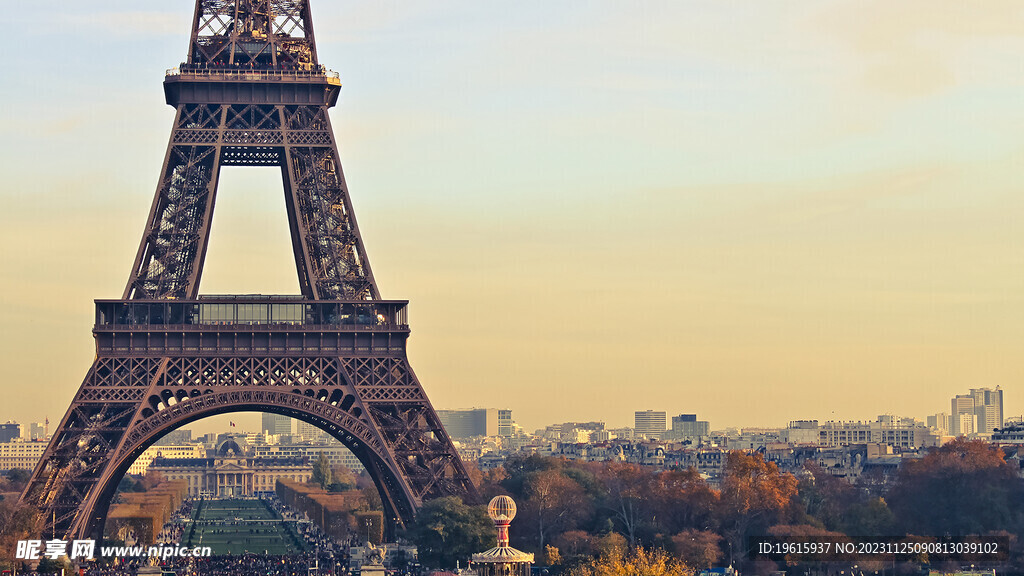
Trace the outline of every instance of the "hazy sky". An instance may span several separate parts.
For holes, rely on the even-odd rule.
[[[331,119],[371,263],[385,298],[410,299],[410,359],[436,408],[509,407],[528,430],[553,422],[602,419],[612,426],[631,425],[634,409],[695,412],[714,427],[780,425],[794,419],[872,419],[883,412],[920,417],[949,409],[949,397],[973,387],[1004,387],[1007,416],[1024,412],[1019,383],[1024,375],[1024,193],[1024,5],[1019,2],[870,1],[741,2],[530,0],[516,2],[313,0],[320,62],[341,73],[344,89]],[[0,37],[0,159],[3,176],[0,224],[2,420],[59,422],[94,357],[92,299],[120,297],[145,223],[173,118],[160,87],[164,72],[184,59],[194,2],[22,2]],[[222,177],[202,291],[206,293],[298,293],[278,170],[225,168]]]

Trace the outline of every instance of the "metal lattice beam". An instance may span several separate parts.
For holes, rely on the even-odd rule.
[[[271,411],[302,419],[324,429],[351,449],[374,478],[392,526],[409,522],[424,499],[455,494],[473,498],[476,491],[406,357],[405,302],[381,300],[368,262],[342,170],[327,110],[336,101],[341,82],[319,67],[307,0],[197,0],[188,61],[165,78],[165,93],[176,114],[150,215],[121,301],[97,301],[96,358],[21,497],[44,514],[47,530],[66,538],[100,536],[110,499],[126,469],[143,450],[164,434],[197,419],[242,410]],[[264,310],[263,319],[237,316],[210,322],[203,314],[211,300],[198,297],[221,166],[279,166],[302,297],[298,299],[230,297],[217,305]],[[285,320],[271,320],[274,307],[293,306]]]

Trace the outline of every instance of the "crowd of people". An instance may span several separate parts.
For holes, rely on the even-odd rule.
[[[193,510],[193,503],[192,499],[185,499],[180,507],[174,512],[155,537],[155,542],[160,543],[177,543],[181,541],[183,536],[187,520],[191,518]]]
[[[348,572],[346,559],[323,552],[316,554],[294,555],[273,555],[249,554],[230,556],[217,556],[206,558],[189,558],[175,559],[161,564],[160,568],[166,572],[173,572],[178,576],[249,576],[253,575],[270,576],[321,576],[329,574],[344,574]],[[106,566],[92,566],[85,569],[84,576],[135,576],[144,564],[133,560],[116,565]]]

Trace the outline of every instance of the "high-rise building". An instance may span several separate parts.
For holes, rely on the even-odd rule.
[[[155,442],[153,446],[177,446],[191,444],[192,442],[192,430],[183,428],[170,432]]]
[[[489,409],[449,410],[437,410],[438,417],[451,438],[464,439],[480,436],[512,436],[514,431],[514,424],[511,409]]]
[[[953,436],[958,436],[973,433],[973,425],[971,431],[967,432],[961,429],[962,415],[967,414],[974,416],[975,412],[975,405],[973,396],[969,395],[956,395],[951,402],[951,418],[952,428],[950,431]]]
[[[958,436],[976,433],[983,434],[989,434],[995,429],[1002,427],[1004,419],[1003,408],[1003,392],[998,385],[994,390],[987,388],[971,389],[968,394],[954,396],[951,405],[952,434]],[[959,425],[970,422],[970,431]],[[963,419],[964,414],[972,415],[972,419]]]
[[[10,442],[16,439],[21,439],[21,428],[19,424],[13,422],[9,422],[5,424],[0,424],[0,443]]]
[[[711,422],[704,420],[697,420],[697,414],[682,414],[672,417],[672,435],[676,437],[685,438],[702,438],[711,434]]]
[[[44,423],[29,423],[29,435],[28,439],[32,441],[42,440],[46,440],[46,428]]]
[[[312,442],[320,442],[325,439],[326,433],[321,429],[309,423],[300,420],[296,422],[296,433],[303,441]]]
[[[950,433],[952,427],[950,415],[945,413],[940,413],[926,417],[926,418],[928,428],[933,428],[945,435]]]
[[[262,413],[262,430],[271,434],[278,435],[280,434],[289,435],[294,434],[293,419],[289,417],[272,413]]]
[[[975,434],[977,431],[977,415],[970,413],[960,413],[955,423],[957,430],[957,434],[963,436]]]
[[[499,409],[497,414],[498,424],[498,428],[497,435],[503,437],[510,437],[514,435],[515,431],[515,424],[512,418],[512,411],[507,409]]]
[[[975,414],[977,421],[977,433],[990,434],[994,429],[1001,428],[1003,424],[1003,394],[1001,389],[998,385],[995,390],[987,388],[971,389],[969,394],[974,398]]]
[[[634,433],[638,436],[642,435],[650,439],[661,439],[664,435],[666,431],[666,412],[662,411],[645,410],[645,411],[635,411]]]

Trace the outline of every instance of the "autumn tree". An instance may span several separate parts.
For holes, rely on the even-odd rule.
[[[562,563],[562,559],[558,548],[550,545],[545,545],[543,553],[541,557],[541,565],[548,566],[554,566]]]
[[[649,550],[640,547],[632,549],[625,553],[617,552],[606,555],[575,567],[568,571],[568,576],[692,576],[693,571],[678,559],[671,556],[662,549],[653,549]]]
[[[935,536],[963,536],[1001,530],[1014,530],[1020,526],[1024,509],[1024,485],[1014,469],[1006,463],[1001,450],[983,441],[959,438],[939,448],[934,449],[921,459],[903,463],[888,499],[899,525],[910,533]]]
[[[721,485],[719,512],[723,529],[735,550],[746,551],[746,538],[756,531],[763,533],[770,525],[779,524],[797,493],[797,480],[792,474],[780,473],[775,462],[766,462],[760,453],[749,454],[739,451],[730,451],[725,463]]]
[[[680,532],[671,538],[675,553],[689,566],[698,569],[706,569],[710,568],[721,560],[722,556],[720,545],[722,537],[715,532],[690,529]]]
[[[699,530],[712,530],[717,527],[714,513],[719,501],[719,493],[710,487],[695,468],[663,470],[653,476],[649,485],[649,493],[647,500],[652,520],[660,531],[666,534],[674,534],[688,529]]]
[[[820,527],[803,524],[799,525],[792,525],[781,524],[770,527],[767,531],[769,535],[783,542],[850,542],[849,537],[843,533],[831,531]],[[784,557],[786,564],[791,566],[800,562],[805,565],[809,562],[817,568],[822,568],[820,560],[815,554],[807,555],[791,554]]]
[[[600,477],[607,491],[606,506],[612,511],[612,516],[632,545],[636,544],[639,525],[652,517],[647,509],[648,499],[651,495],[651,473],[634,464],[612,462],[604,466]]]
[[[12,569],[15,565],[14,553],[16,549],[17,541],[38,537],[43,528],[43,519],[37,509],[23,504],[19,504],[16,498],[8,498],[0,502],[0,568],[7,569]]]
[[[349,468],[340,465],[331,468],[331,480],[329,487],[332,492],[342,492],[354,489],[358,486],[358,477]]]
[[[807,514],[818,521],[828,530],[838,530],[843,522],[846,511],[858,498],[857,490],[845,479],[835,477],[812,460],[807,460],[802,467],[807,474],[798,482],[798,491],[800,500]]]
[[[533,534],[536,538],[534,549],[543,550],[545,545],[557,534],[575,528],[580,518],[586,515],[589,510],[589,502],[582,487],[575,481],[563,474],[556,467],[547,470],[531,472],[525,475],[522,486],[524,501],[520,507],[523,527],[517,534],[528,534],[526,526],[531,526]]]
[[[596,549],[595,545],[596,537],[586,531],[580,530],[571,530],[560,534],[554,541],[555,545],[565,557],[588,556],[594,554]]]

